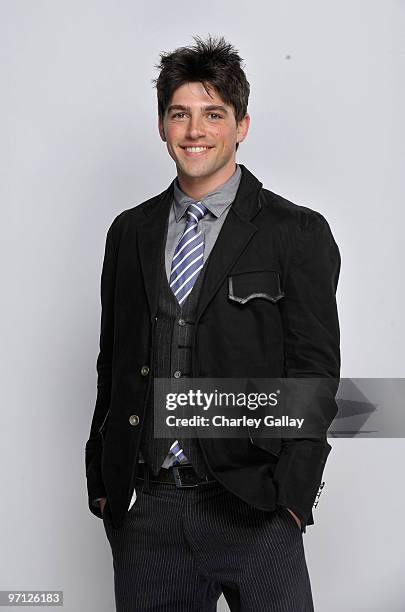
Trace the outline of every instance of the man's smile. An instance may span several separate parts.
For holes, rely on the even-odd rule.
[[[207,153],[214,147],[208,146],[187,146],[185,147],[181,147],[187,156],[193,157],[197,156],[201,156]]]

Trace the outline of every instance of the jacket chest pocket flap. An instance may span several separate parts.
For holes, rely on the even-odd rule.
[[[253,271],[239,272],[228,277],[228,298],[243,305],[254,298],[262,298],[274,303],[278,302],[282,298],[284,297],[284,293],[281,289],[280,278],[279,272],[275,270],[251,270]]]

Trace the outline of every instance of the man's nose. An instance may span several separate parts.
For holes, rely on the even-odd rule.
[[[194,139],[199,138],[205,133],[204,126],[202,119],[198,116],[190,117],[187,127],[187,135],[190,139]]]

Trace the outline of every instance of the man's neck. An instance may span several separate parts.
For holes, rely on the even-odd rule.
[[[180,172],[178,172],[177,178],[180,189],[189,197],[195,200],[200,200],[209,193],[213,191],[218,187],[223,184],[233,175],[236,170],[236,165],[235,162],[231,168],[223,168],[224,172],[216,173],[214,175],[205,177],[193,177],[187,176]]]

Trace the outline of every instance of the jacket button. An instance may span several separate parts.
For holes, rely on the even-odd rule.
[[[186,325],[186,321],[184,319],[180,319],[179,318],[178,323],[180,326],[184,326]]]
[[[181,371],[178,370],[174,372],[173,376],[176,378],[182,377],[181,376]]]
[[[137,415],[132,415],[129,417],[129,421],[132,426],[137,426],[139,423],[139,416]]]
[[[147,365],[143,365],[140,371],[142,376],[147,376],[149,373],[150,369]]]

